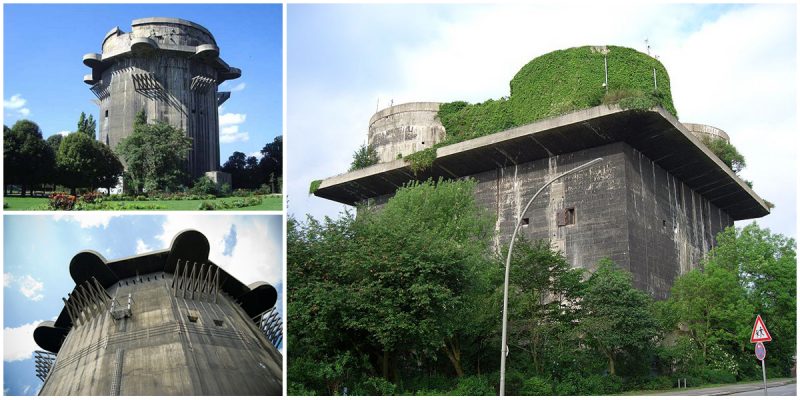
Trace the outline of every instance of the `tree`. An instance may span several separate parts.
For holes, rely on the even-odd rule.
[[[571,267],[561,252],[552,249],[548,241],[531,242],[521,236],[515,245],[511,263],[509,297],[509,346],[524,351],[528,358],[510,357],[508,366],[526,370],[526,363],[539,375],[551,375],[558,374],[557,364],[559,360],[558,354],[572,353],[575,347],[571,339],[574,335],[573,321],[578,320],[576,304],[584,287],[582,280],[585,270]]]
[[[724,369],[733,374],[738,374],[737,366],[726,362],[729,354],[736,351],[749,339],[749,328],[747,320],[753,313],[753,309],[746,299],[744,289],[740,286],[735,272],[715,266],[707,266],[702,270],[693,270],[677,279],[671,291],[671,296],[668,301],[670,314],[673,318],[672,329],[684,329],[695,345],[693,351],[697,351],[700,357],[698,361],[701,367],[718,366],[725,365]]]
[[[34,122],[27,120],[18,120],[10,129],[4,126],[4,184],[7,190],[8,184],[17,184],[21,186],[22,195],[25,195],[29,187],[45,182],[52,177],[54,162],[54,153],[44,140],[40,128]]]
[[[283,169],[282,144],[282,136],[278,136],[274,138],[273,142],[267,144],[261,149],[262,158],[260,161],[260,165],[263,171],[264,176],[268,176],[271,172],[278,176],[282,176]]]
[[[651,348],[657,335],[657,324],[650,311],[650,296],[632,286],[630,273],[619,269],[609,259],[604,259],[599,262],[598,268],[587,281],[580,304],[581,312],[580,328],[588,344],[606,358],[610,375],[616,375],[618,357],[625,353],[633,353]]]
[[[56,134],[49,136],[46,140],[47,144],[50,146],[54,153],[54,154],[57,153],[59,147],[64,137],[60,134]]]
[[[376,149],[371,145],[366,145],[362,144],[353,154],[353,160],[350,167],[349,171],[353,171],[367,167],[379,163],[379,158]]]
[[[96,137],[96,123],[93,117],[90,113],[87,118],[85,113],[81,112],[77,126],[77,131],[84,133],[89,136],[93,139]]]
[[[724,139],[716,138],[712,139],[707,137],[703,137],[702,141],[706,146],[710,150],[734,172],[738,174],[746,165],[745,159],[734,146]]]
[[[70,188],[72,194],[76,194],[77,188],[90,188],[94,186],[98,172],[98,162],[100,158],[95,141],[84,133],[80,132],[73,132],[65,137],[60,144],[58,152],[56,156],[56,163],[59,173],[60,183]]]
[[[106,188],[109,194],[111,194],[111,189],[118,185],[120,176],[122,176],[124,168],[118,157],[108,145],[94,140],[94,144],[97,155],[97,167],[96,169],[97,175],[95,176],[94,187],[102,188]]]
[[[221,171],[231,174],[233,188],[235,189],[248,187],[247,184],[247,178],[245,169],[247,156],[241,152],[235,151],[228,159],[222,167]]]
[[[760,314],[768,325],[768,329],[775,340],[769,344],[770,359],[788,375],[792,357],[796,354],[796,276],[796,244],[794,240],[779,234],[772,234],[769,229],[760,228],[755,222],[742,228],[729,227],[717,236],[717,246],[710,253],[704,264],[706,270],[718,268],[729,271],[737,277],[742,294],[750,305],[744,309],[751,311],[751,314],[742,314],[740,323],[747,337],[740,339],[741,349],[749,354],[751,349],[748,341],[750,332],[756,314]]]
[[[121,141],[116,147],[116,151],[124,161],[126,166],[126,187],[138,193],[155,190],[176,190],[179,186],[187,183],[187,176],[185,170],[185,164],[192,145],[191,139],[185,136],[182,130],[175,128],[164,122],[159,121],[152,124],[146,123],[146,116],[143,111],[136,115],[132,134]]]
[[[410,365],[435,364],[444,353],[457,375],[464,373],[463,360],[459,355],[462,334],[468,333],[469,320],[464,318],[487,291],[479,272],[486,270],[488,241],[492,231],[491,222],[477,206],[473,198],[474,181],[428,182],[405,186],[380,210],[360,209],[358,218],[346,213],[336,220],[330,219],[320,222],[310,218],[302,225],[290,219],[288,236],[288,277],[293,283],[289,304],[289,328],[296,351],[289,359],[289,375],[315,391],[334,394],[343,381],[378,376],[397,383]],[[340,371],[332,366],[349,362],[349,377],[341,374],[327,375],[323,371]]]

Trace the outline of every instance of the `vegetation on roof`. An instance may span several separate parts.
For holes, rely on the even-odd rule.
[[[459,101],[441,104],[438,115],[447,133],[446,139],[434,146],[436,148],[498,132],[544,119],[604,104],[617,104],[624,109],[649,109],[659,105],[677,117],[677,112],[672,101],[669,77],[665,68],[657,59],[629,48],[615,46],[599,47],[584,46],[551,52],[533,59],[520,70],[510,82],[510,96],[475,104]],[[417,163],[413,168],[415,172],[431,166]],[[605,61],[608,65],[608,86],[605,85]],[[415,160],[419,157],[410,155],[405,160]],[[436,158],[423,157],[431,162]]]

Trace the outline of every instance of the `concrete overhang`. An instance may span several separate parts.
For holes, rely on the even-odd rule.
[[[156,251],[131,257],[108,261],[99,253],[92,251],[83,251],[73,257],[69,266],[70,275],[77,286],[93,278],[104,288],[108,288],[123,280],[159,272],[174,273],[178,260],[201,263],[208,265],[217,265],[208,259],[210,248],[208,241],[202,233],[192,230],[185,230],[176,235],[169,249]],[[219,289],[237,301],[250,317],[255,317],[272,308],[277,301],[277,291],[272,285],[262,282],[256,282],[247,286],[219,267]],[[72,327],[72,321],[66,309],[62,309],[56,320],[42,322],[34,331],[34,339],[40,347],[50,352],[57,353],[64,338]]]
[[[626,142],[737,220],[761,217],[769,213],[767,206],[746,184],[667,111],[659,107],[648,110],[624,110],[616,106],[598,106],[439,148],[431,168],[414,175],[408,162],[400,159],[324,179],[313,195],[353,206],[372,197],[391,194],[410,180],[425,180],[429,178],[458,178],[489,170],[533,161],[617,142]]]

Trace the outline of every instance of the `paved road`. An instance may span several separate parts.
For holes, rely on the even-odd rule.
[[[769,396],[796,396],[797,390],[796,383],[770,388],[769,386],[767,391]],[[736,393],[731,395],[738,396],[763,396],[763,389],[758,389],[760,390],[742,392]]]
[[[698,389],[678,390],[668,392],[656,393],[650,393],[647,395],[658,396],[721,396],[726,395],[763,396],[763,383],[759,382],[752,383],[736,384]],[[778,396],[785,395],[787,396],[796,394],[796,384],[795,379],[777,379],[768,381],[768,395],[773,396]]]

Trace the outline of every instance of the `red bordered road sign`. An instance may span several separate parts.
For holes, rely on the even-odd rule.
[[[771,336],[768,331],[760,315],[758,315],[756,320],[754,324],[753,330],[750,341],[752,343],[768,342],[772,340]]]
[[[757,342],[755,348],[755,354],[758,360],[764,360],[766,356],[766,351],[765,347],[762,342]]]

